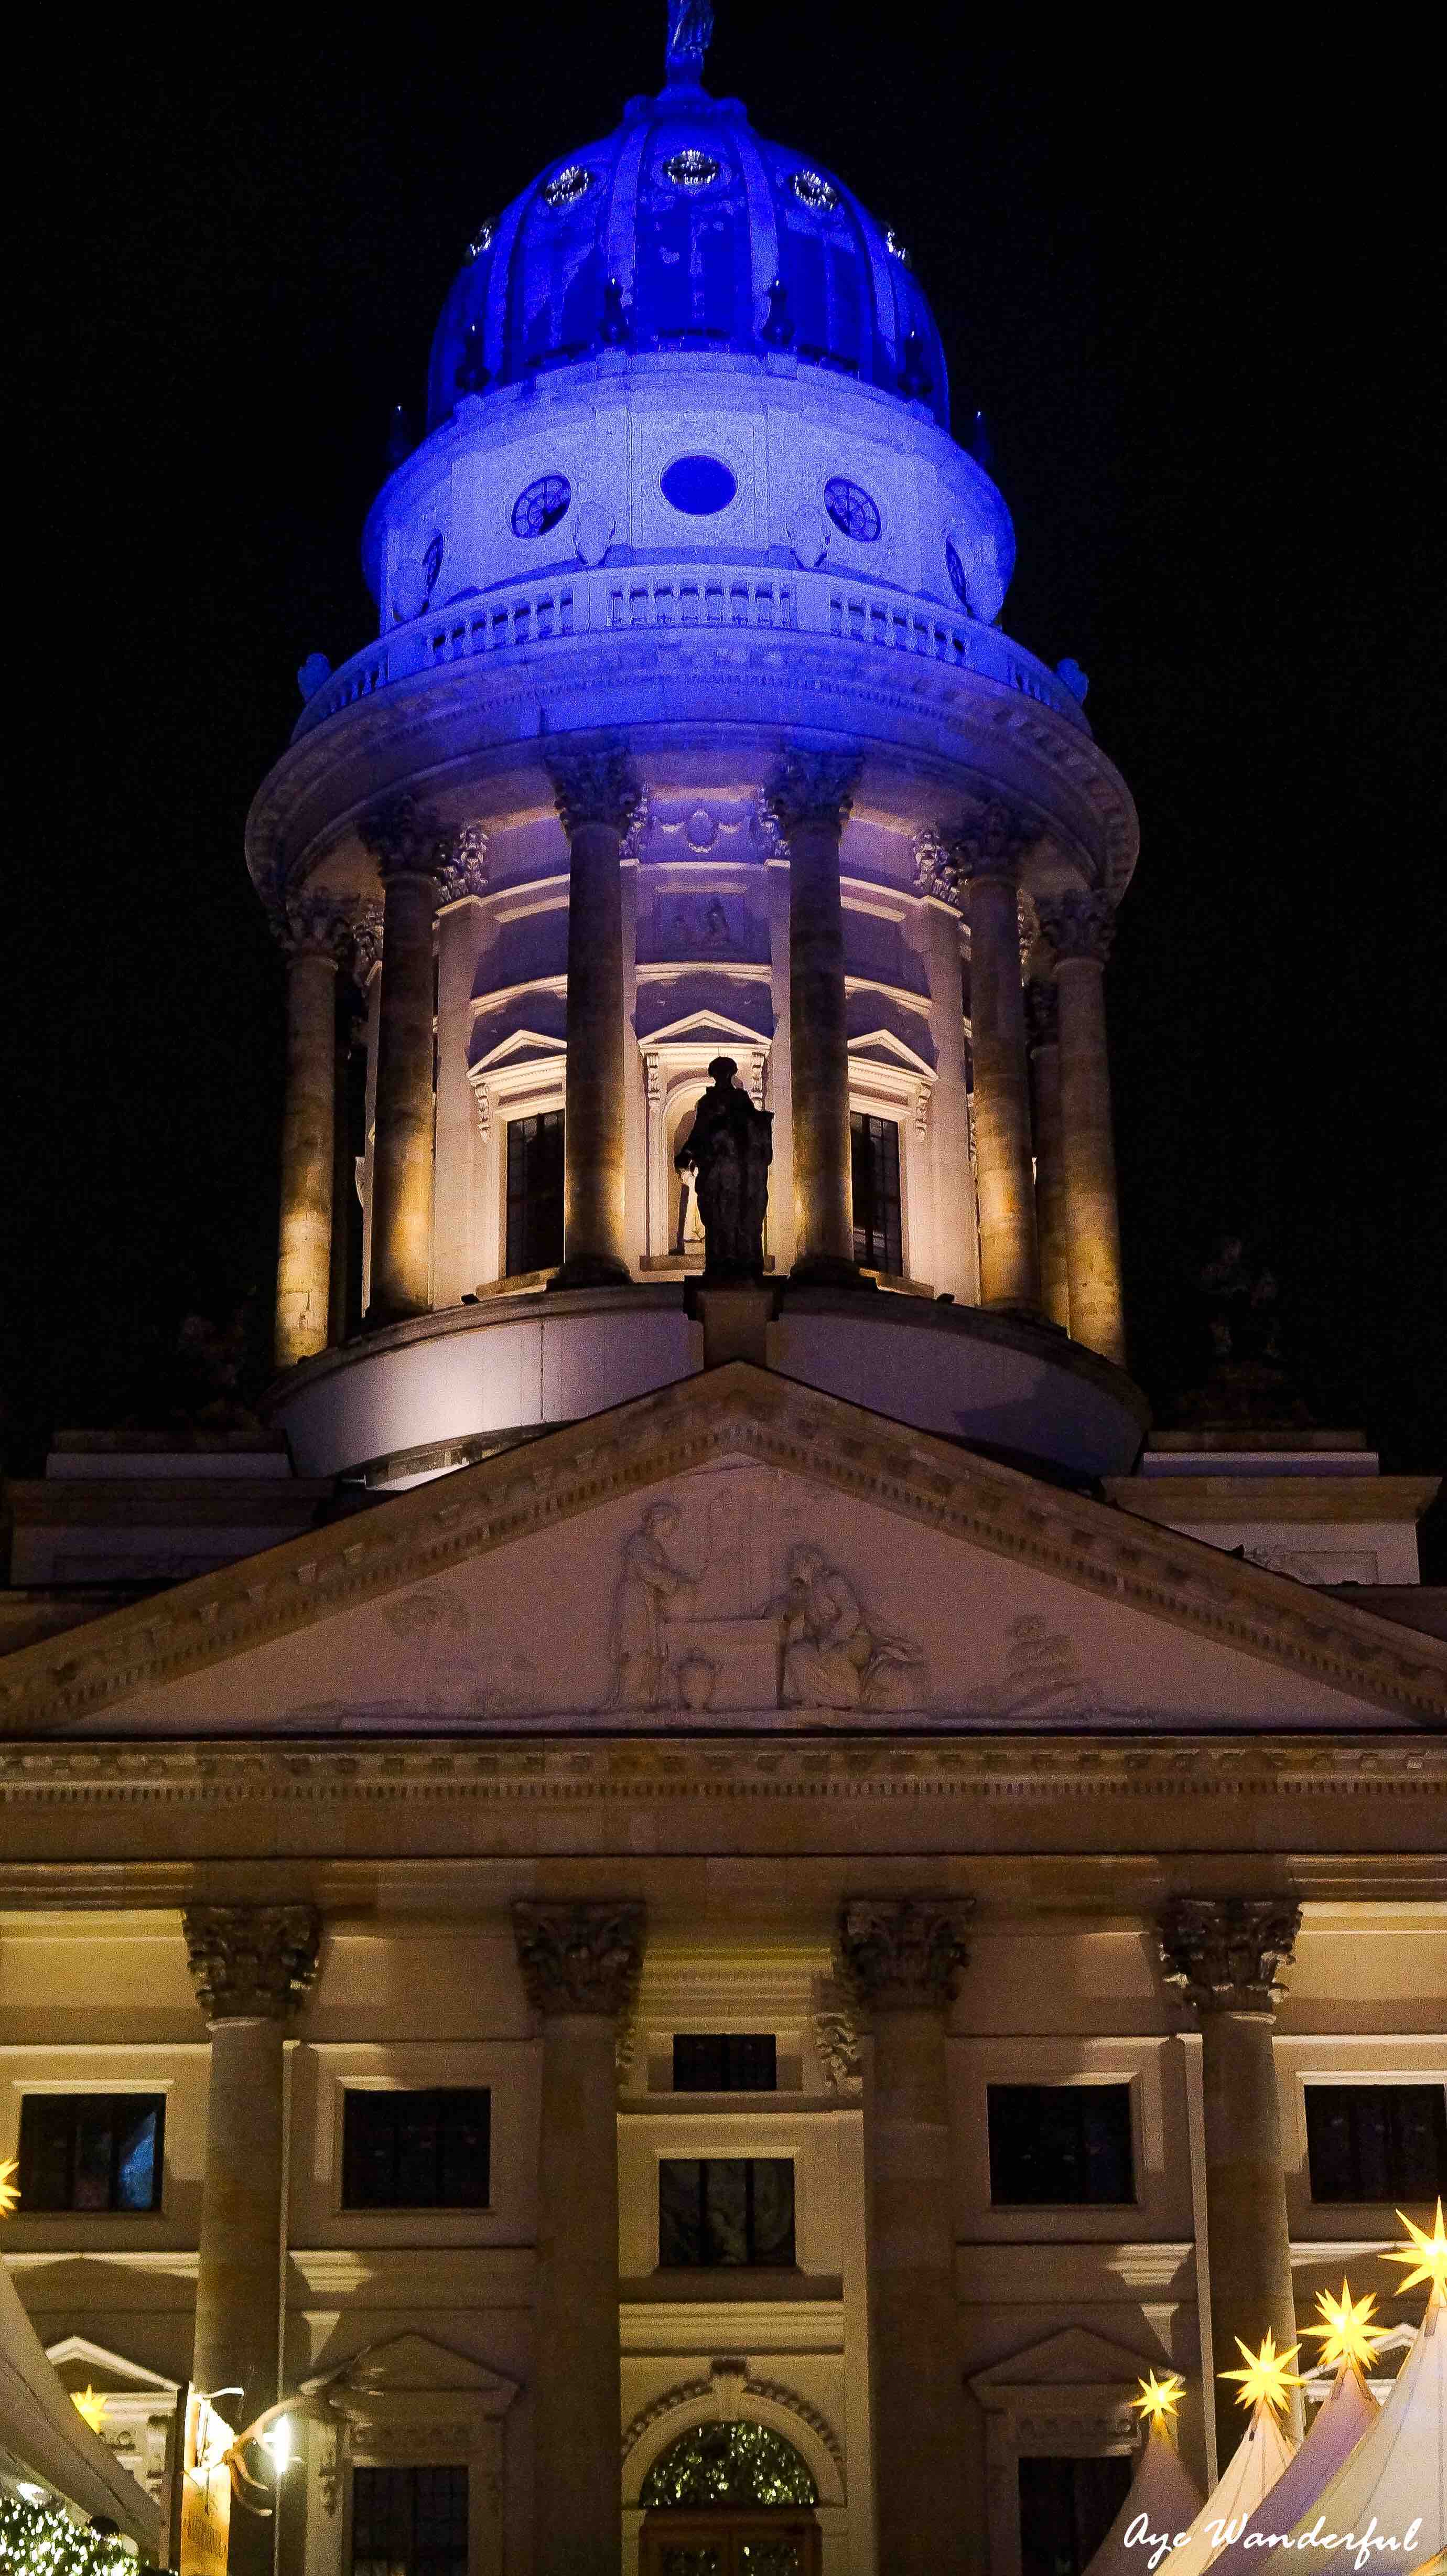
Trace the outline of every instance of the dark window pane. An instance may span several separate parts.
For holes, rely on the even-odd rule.
[[[467,2576],[468,2473],[464,2467],[433,2467],[359,2468],[353,2472],[352,2576]]]
[[[752,2239],[750,2259],[758,2263],[792,2264],[795,2258],[794,2227],[794,2167],[791,2159],[755,2159],[749,2167],[752,2184]]]
[[[1072,2458],[1023,2458],[1018,2462],[1022,2576],[1081,2576],[1117,2514],[1131,2483],[1132,2463],[1128,2457]]]
[[[673,2082],[675,2090],[712,2091],[771,2091],[776,2089],[776,2038],[771,2034],[676,2034],[673,2043]]]
[[[1131,2203],[1134,2195],[1128,2085],[1074,2085],[1068,2086],[992,2085],[988,2087],[988,2119],[992,2201],[999,2206],[1118,2205]]]
[[[485,2208],[489,2197],[490,2093],[479,2088],[439,2088],[415,2091],[374,2091],[352,2088],[344,2095],[343,2206],[351,2208]]]
[[[865,1267],[893,1275],[903,1275],[899,1140],[897,1122],[851,1111],[851,1163],[854,1258]]]
[[[163,2097],[135,2094],[112,2095],[27,2095],[22,2102],[19,2164],[22,2205],[38,2212],[146,2212],[160,2207],[163,2145]]]
[[[662,2160],[659,2171],[659,2258],[661,2266],[697,2266],[705,2260],[703,2249],[702,2203],[702,2169],[697,2160]]]
[[[794,2167],[791,2159],[711,2159],[703,2160],[666,2160],[660,2165],[659,2238],[661,2265],[728,2266],[794,2263]]]
[[[510,1275],[558,1265],[563,1257],[563,1114],[561,1110],[513,1120],[507,1126],[507,1232],[506,1273]]]
[[[1307,2086],[1305,2095],[1311,2192],[1314,2201],[1431,2202],[1447,2189],[1447,2096],[1441,2086]]]

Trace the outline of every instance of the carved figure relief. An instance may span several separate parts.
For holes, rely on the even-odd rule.
[[[692,1579],[668,1557],[668,1543],[680,1517],[673,1505],[660,1502],[649,1507],[638,1531],[625,1543],[623,1572],[614,1600],[614,1683],[609,1704],[632,1708],[656,1708],[675,1705],[676,1670],[665,1629],[674,1612],[696,1589]]]
[[[919,1648],[875,1622],[868,1622],[847,1576],[828,1564],[817,1548],[796,1548],[789,1562],[789,1589],[782,1606],[782,1704],[822,1708],[896,1708],[909,1704],[908,1673],[923,1660]]]

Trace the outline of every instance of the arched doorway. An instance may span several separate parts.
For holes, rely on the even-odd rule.
[[[640,2492],[645,2514],[640,2536],[640,2576],[820,2576],[821,2530],[813,2509],[818,2497],[814,2480],[803,2458],[782,2436],[756,2421],[713,2422],[691,2426],[656,2459]]]

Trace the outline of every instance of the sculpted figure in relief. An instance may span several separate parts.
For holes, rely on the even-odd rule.
[[[782,1605],[783,1641],[781,1703],[822,1708],[893,1708],[905,1704],[907,1670],[921,1661],[917,1647],[881,1628],[867,1624],[858,1599],[844,1574],[828,1565],[816,1548],[795,1548],[789,1564],[789,1590]]]
[[[614,1671],[613,1706],[652,1708],[673,1704],[673,1684],[668,1641],[663,1630],[676,1605],[683,1606],[695,1590],[692,1578],[671,1561],[665,1541],[679,1519],[674,1505],[659,1502],[646,1510],[641,1527],[625,1542],[623,1572],[615,1598]]]

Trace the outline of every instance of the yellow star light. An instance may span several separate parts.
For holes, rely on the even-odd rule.
[[[17,2160],[13,2158],[0,2162],[0,2217],[9,2216],[19,2204],[20,2196],[19,2190],[13,2179],[17,2171]]]
[[[1287,2409],[1289,2388],[1305,2384],[1301,2376],[1288,2368],[1299,2348],[1296,2344],[1280,2355],[1276,2353],[1273,2330],[1268,2329],[1259,2352],[1254,2355],[1239,2336],[1236,2340],[1247,2368],[1221,2372],[1220,2377],[1244,2382],[1236,2401],[1244,2407],[1253,2407],[1262,2400],[1283,2413]]]
[[[85,2390],[72,2396],[72,2402],[79,2414],[93,2432],[99,2434],[103,2431],[108,2409],[108,2398],[102,2393],[98,2393],[88,2384]]]
[[[1133,2410],[1140,2412],[1153,2428],[1169,2421],[1174,2417],[1184,2390],[1184,2381],[1174,2372],[1159,2380],[1153,2370],[1137,2383],[1141,2393],[1131,2403]]]
[[[1433,2296],[1447,2300],[1447,2234],[1444,2230],[1443,2204],[1440,2196],[1437,2203],[1434,2232],[1430,2237],[1399,2210],[1397,2214],[1412,2240],[1410,2248],[1391,2250],[1384,2258],[1413,2268],[1398,2286],[1402,2293],[1423,2282],[1430,2282]]]
[[[1345,2279],[1339,2301],[1328,2292],[1318,2292],[1317,2303],[1324,2322],[1304,2329],[1323,2343],[1317,2366],[1324,2368],[1352,2362],[1366,2369],[1374,2359],[1385,2330],[1370,2323],[1376,2304],[1375,2294],[1368,2294],[1361,2302],[1354,2302]]]

